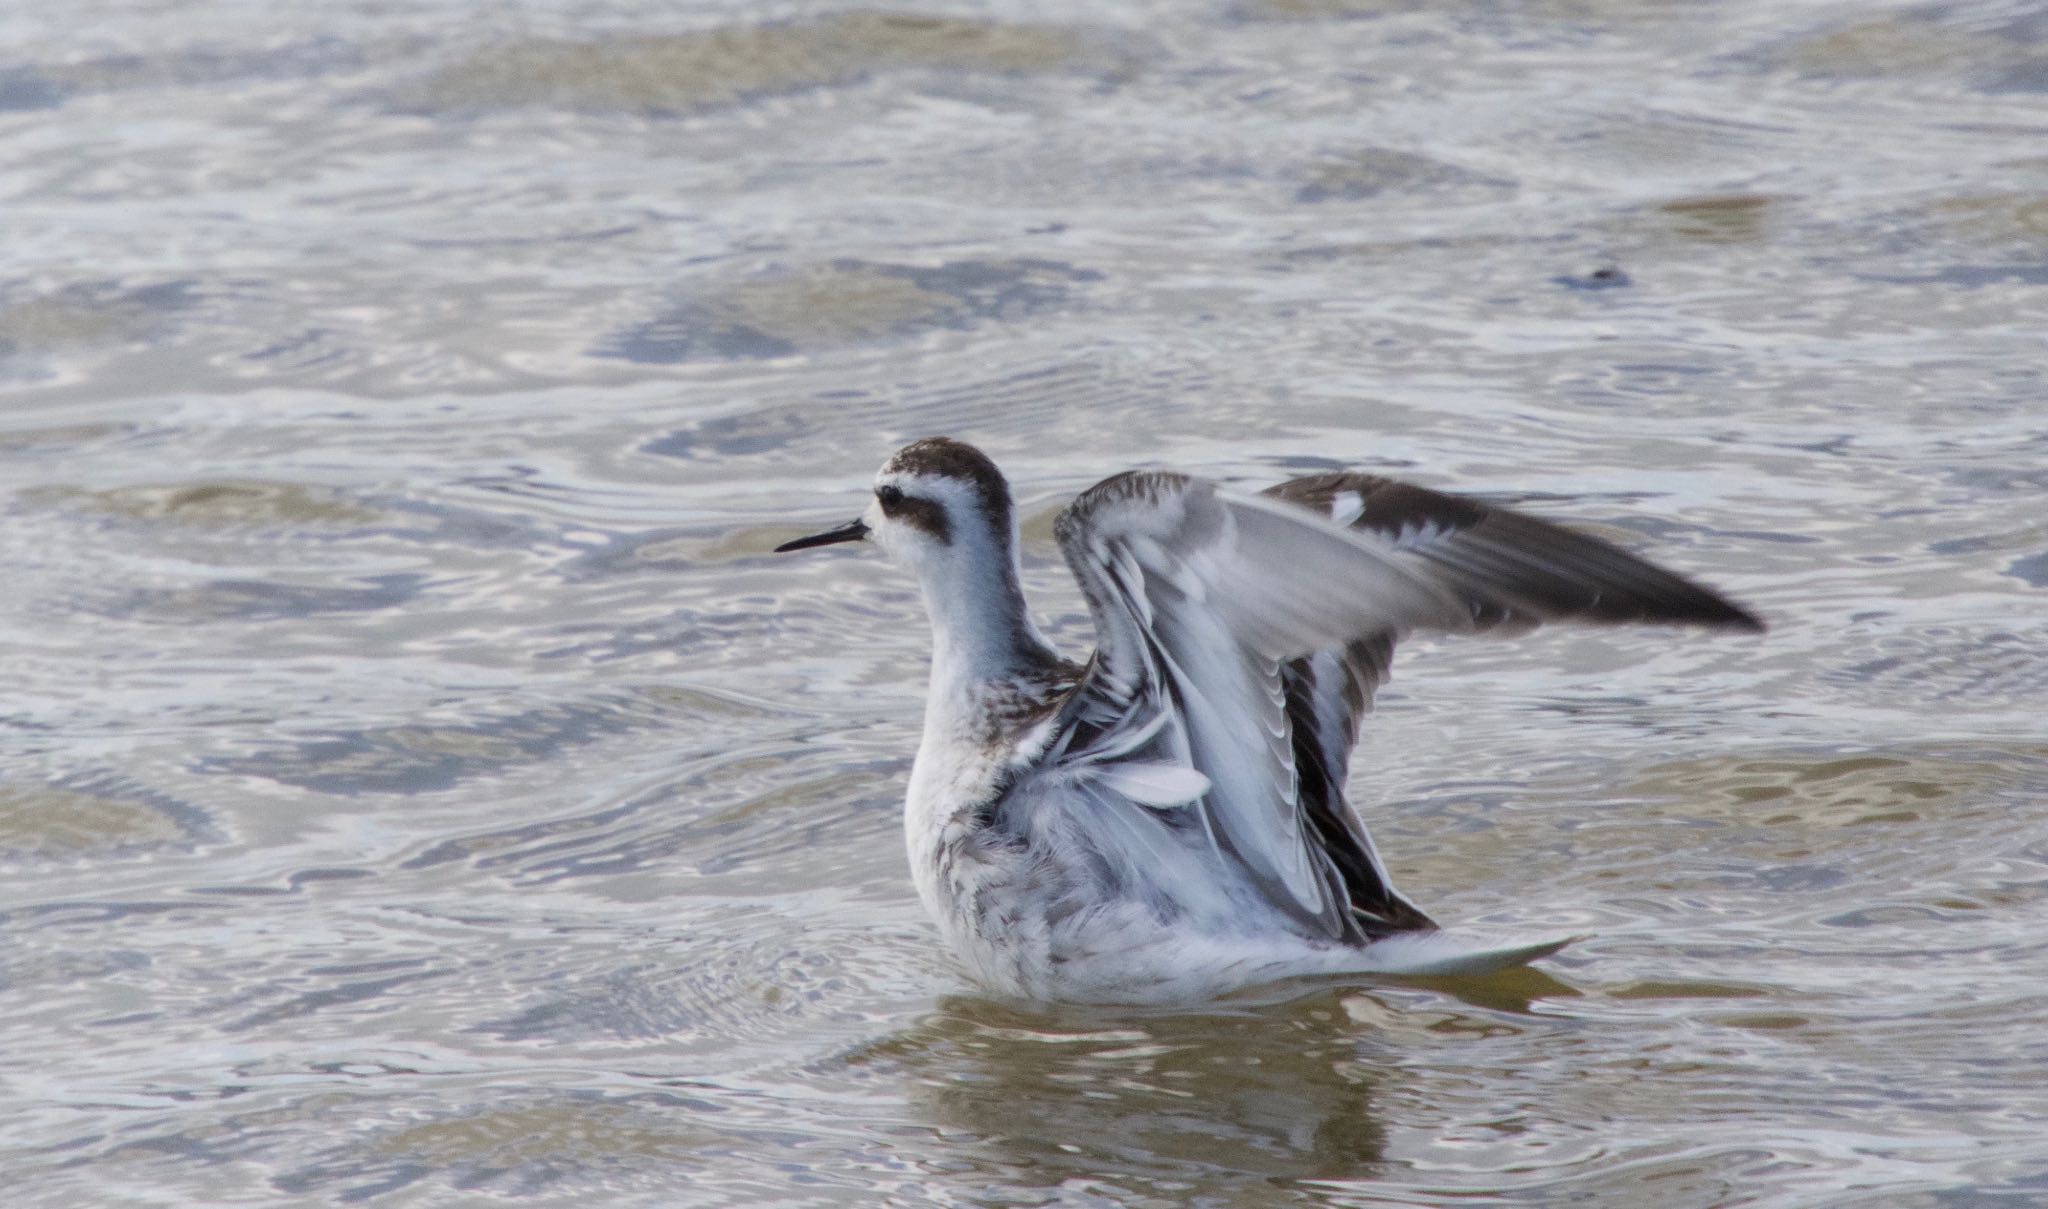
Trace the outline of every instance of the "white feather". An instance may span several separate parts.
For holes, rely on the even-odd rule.
[[[1107,790],[1140,805],[1157,808],[1184,806],[1194,802],[1210,791],[1212,784],[1210,778],[1189,767],[1156,762],[1111,764],[1101,767],[1091,774]]]

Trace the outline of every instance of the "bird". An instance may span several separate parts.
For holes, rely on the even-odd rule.
[[[932,436],[904,446],[883,463],[859,519],[776,547],[776,553],[868,540],[916,577],[934,636],[924,723],[904,802],[906,844],[917,894],[970,979],[998,998],[1045,1004],[1187,1006],[1304,979],[1483,974],[1553,954],[1572,939],[1483,948],[1446,930],[1398,890],[1346,792],[1350,752],[1399,641],[1411,632],[1514,633],[1550,621],[1663,623],[1762,633],[1764,622],[1717,592],[1595,538],[1509,508],[1365,473],[1328,471],[1252,492],[1173,470],[1126,470],[1083,491],[1054,521],[1056,542],[1084,595],[1097,646],[1083,663],[1062,657],[1033,621],[1022,590],[1018,517],[1008,482],[989,456],[961,440]]]

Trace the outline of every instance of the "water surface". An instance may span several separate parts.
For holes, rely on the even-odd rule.
[[[10,1204],[750,1204],[1984,1206],[2031,1203],[2048,1183],[2048,367],[2048,22],[2028,3],[1258,2],[845,7],[684,4],[180,6],[93,0],[1,23],[0,592],[0,1077]],[[776,560],[773,545],[851,515],[882,456],[935,431],[979,442],[1012,473],[1026,518],[1028,582],[1050,633],[1078,653],[1088,626],[1048,533],[1070,494],[1128,465],[1171,465],[1250,485],[1342,464],[1493,495],[1599,531],[1727,588],[1774,623],[1767,639],[1573,631],[1405,648],[1353,782],[1401,884],[1446,921],[1586,939],[1539,970],[1468,983],[1361,986],[1181,1015],[1031,1011],[978,998],[941,955],[909,889],[896,816],[921,708],[925,630],[910,584],[856,549]]]

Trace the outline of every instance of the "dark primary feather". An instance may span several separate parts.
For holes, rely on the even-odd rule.
[[[1368,938],[1436,926],[1428,915],[1395,890],[1366,828],[1347,799],[1348,764],[1362,714],[1369,710],[1371,693],[1386,677],[1395,635],[1384,631],[1337,652],[1293,660],[1282,669],[1297,777],[1297,799],[1314,835],[1341,879],[1344,897]]]
[[[1363,508],[1350,527],[1377,534],[1452,574],[1473,607],[1475,628],[1550,620],[1665,623],[1764,631],[1764,623],[1712,590],[1634,556],[1602,540],[1512,510],[1371,475],[1338,472],[1294,479],[1264,492],[1329,517],[1332,503],[1342,493],[1357,493]]]

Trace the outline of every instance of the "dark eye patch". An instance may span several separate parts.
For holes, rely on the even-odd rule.
[[[933,500],[908,495],[893,484],[886,484],[875,489],[875,495],[885,516],[902,521],[927,532],[943,543],[950,544],[950,528],[942,506]]]

